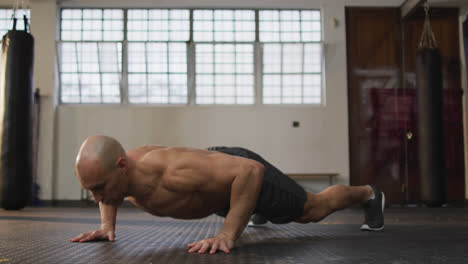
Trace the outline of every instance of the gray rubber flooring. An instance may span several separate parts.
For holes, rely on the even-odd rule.
[[[212,255],[187,254],[187,244],[202,239],[216,235],[223,222],[222,218],[214,216],[199,220],[184,221],[167,218],[160,218],[149,215],[133,208],[119,208],[115,242],[69,243],[68,239],[78,234],[96,229],[99,225],[99,214],[97,208],[27,208],[20,211],[8,211],[0,210],[0,263],[162,263],[166,264],[175,263],[275,263],[458,263],[468,263],[468,208],[395,208],[386,210],[386,225],[383,232],[363,232],[358,229],[363,217],[361,210],[353,209],[337,212],[318,224],[296,224],[278,225],[268,224],[261,227],[247,228],[230,254],[220,253]]]

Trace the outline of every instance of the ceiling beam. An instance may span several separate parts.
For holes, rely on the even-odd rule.
[[[407,18],[413,14],[419,6],[420,6],[426,2],[426,0],[405,0],[400,7],[401,20],[403,20]]]

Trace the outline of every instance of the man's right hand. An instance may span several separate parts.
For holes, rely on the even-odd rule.
[[[78,236],[69,240],[71,242],[81,242],[98,241],[107,240],[113,242],[114,242],[115,236],[114,231],[111,229],[100,229],[87,233],[81,234]]]

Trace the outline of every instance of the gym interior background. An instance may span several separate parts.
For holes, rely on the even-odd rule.
[[[467,254],[454,242],[466,242],[466,234],[458,230],[468,222],[465,206],[468,196],[466,106],[467,71],[462,26],[468,13],[468,1],[444,0],[429,1],[431,25],[441,50],[444,93],[444,121],[447,188],[447,208],[421,208],[414,111],[415,99],[415,56],[424,20],[424,10],[420,8],[406,19],[401,20],[400,7],[406,1],[336,0],[288,0],[189,1],[109,0],[26,0],[32,35],[35,39],[34,88],[40,88],[41,104],[37,170],[40,206],[16,212],[0,211],[0,224],[15,229],[16,235],[2,229],[5,239],[0,239],[0,258],[12,263],[66,263],[74,255],[76,262],[94,262],[93,257],[114,253],[113,258],[98,258],[101,263],[149,263],[171,258],[175,262],[222,262],[223,258],[210,259],[206,256],[191,260],[176,249],[181,240],[168,244],[153,245],[153,253],[142,256],[133,249],[136,238],[131,235],[132,230],[145,233],[152,222],[170,225],[153,232],[170,233],[171,228],[191,229],[189,222],[154,220],[130,210],[122,213],[123,231],[122,240],[120,255],[110,246],[85,245],[78,249],[64,244],[68,235],[98,224],[98,210],[81,207],[83,194],[74,172],[75,157],[81,142],[91,134],[105,134],[115,137],[127,148],[150,144],[205,148],[214,145],[241,146],[254,150],[312,191],[320,191],[330,184],[328,179],[316,175],[336,175],[333,183],[357,185],[375,183],[385,191],[390,208],[387,224],[398,226],[392,239],[389,231],[377,238],[370,235],[354,234],[349,224],[360,222],[358,213],[352,210],[338,214],[321,225],[306,227],[298,225],[274,227],[273,235],[250,230],[243,242],[248,249],[245,253],[238,252],[227,262],[306,263],[315,256],[317,263],[357,263],[379,261],[400,261],[404,263],[457,263]],[[419,239],[402,242],[399,255],[380,252],[370,256],[356,254],[359,246],[367,247],[380,243],[384,247],[405,239],[410,231],[418,232]],[[24,232],[33,230],[35,240],[48,233],[37,233],[39,226],[56,231],[46,247],[26,243]],[[8,31],[13,1],[0,0],[3,28]],[[220,226],[219,218],[212,217],[198,223],[208,233]],[[418,229],[417,225],[440,226],[453,237],[452,242],[430,228]],[[45,251],[40,258],[21,249],[24,245]],[[292,244],[280,239],[288,236],[288,230],[300,237]],[[213,94],[212,86],[226,88],[227,94]],[[264,239],[257,254],[255,244],[257,234]],[[307,232],[322,234],[308,241]],[[239,10],[245,12],[217,14],[223,10]],[[302,243],[309,245],[295,251],[291,249]],[[154,57],[165,57],[162,62],[150,61]],[[193,28],[190,32],[190,14],[193,14]],[[438,249],[436,242],[451,247]],[[409,207],[420,207],[420,211],[409,211]],[[359,237],[369,242],[355,243]]]

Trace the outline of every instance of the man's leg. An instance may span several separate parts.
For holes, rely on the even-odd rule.
[[[304,208],[304,212],[302,216],[296,220],[296,222],[303,223],[318,222],[330,214],[338,210],[344,209],[356,204],[363,204],[364,206],[366,217],[366,223],[360,228],[364,230],[379,230],[383,229],[383,208],[385,199],[383,193],[374,187],[366,186],[352,186],[336,185],[330,187],[318,194],[307,193],[307,200]]]

